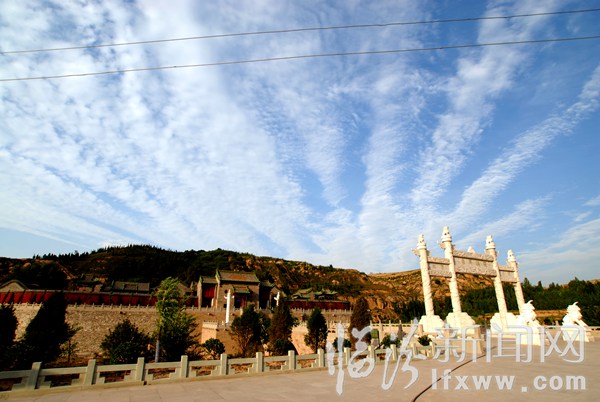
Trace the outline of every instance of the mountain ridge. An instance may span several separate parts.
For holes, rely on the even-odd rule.
[[[122,247],[107,247],[90,252],[55,255],[51,254],[20,259],[0,257],[0,284],[12,279],[18,279],[23,282],[47,289],[66,289],[70,281],[85,275],[92,275],[102,283],[121,280],[126,281],[148,282],[155,287],[167,276],[175,276],[187,285],[197,282],[200,276],[213,276],[217,269],[255,272],[260,280],[269,281],[289,295],[301,289],[310,288],[316,290],[327,289],[336,291],[339,298],[353,303],[360,296],[367,299],[374,318],[383,320],[396,319],[398,306],[406,306],[409,302],[422,301],[421,278],[419,269],[389,273],[379,273],[367,274],[356,269],[317,265],[302,261],[296,261],[219,249],[208,251],[201,250],[173,251],[146,245],[131,245]],[[487,278],[460,275],[459,288],[463,291],[488,287],[492,282]],[[432,282],[434,300],[442,300],[450,295],[445,278],[435,278]]]

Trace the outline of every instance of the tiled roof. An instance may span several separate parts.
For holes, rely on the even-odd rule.
[[[220,281],[233,282],[239,282],[248,283],[259,284],[260,282],[255,274],[251,272],[224,271],[219,270],[216,274]]]
[[[305,289],[301,289],[292,295],[292,299],[311,300],[324,299],[328,299],[335,298],[337,292],[324,289],[320,291],[314,291],[309,288]]]
[[[113,291],[138,292],[150,292],[150,284],[146,282],[144,283],[133,282],[115,281],[113,285],[109,289]]]
[[[251,293],[250,289],[246,286],[234,286],[233,289],[233,293],[242,294],[249,294]]]

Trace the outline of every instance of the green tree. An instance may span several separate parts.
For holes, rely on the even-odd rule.
[[[105,336],[100,345],[103,352],[108,359],[109,364],[123,364],[136,362],[139,357],[149,357],[149,350],[148,346],[152,343],[151,337],[140,329],[128,319],[119,323]]]
[[[307,330],[308,332],[305,336],[304,340],[306,345],[308,346],[316,353],[319,348],[325,349],[327,340],[328,330],[326,321],[320,309],[318,308],[313,309],[307,321]]]
[[[63,292],[57,292],[52,294],[47,301],[43,303],[38,312],[28,325],[22,338],[18,343],[17,348],[17,367],[22,368],[29,367],[34,361],[41,361],[47,364],[57,359],[62,353],[64,349],[63,345],[67,343],[75,333],[76,329],[70,326],[66,321],[66,312],[67,304]]]
[[[361,331],[366,327],[370,325],[371,319],[371,313],[369,309],[368,303],[364,297],[360,297],[357,301],[352,311],[349,328],[350,338],[352,344],[352,348],[355,348],[356,342],[360,340],[355,338],[352,334],[352,329],[358,329],[356,330]],[[370,342],[371,338],[370,332],[362,336],[362,341],[368,343]]]
[[[15,268],[11,275],[11,279],[16,279],[30,285],[34,284],[43,289],[65,289],[67,285],[67,276],[58,264],[59,263],[53,261],[41,263],[41,262],[34,261],[28,264]]]
[[[11,353],[14,343],[16,331],[18,323],[13,306],[11,305],[0,305],[0,370],[5,370],[11,367],[13,360]]]
[[[213,360],[219,359],[220,355],[225,352],[225,347],[221,341],[215,338],[210,338],[199,346],[204,350],[204,355]]]
[[[174,361],[179,360],[181,356],[186,354],[192,348],[198,345],[193,333],[196,327],[194,318],[186,312],[185,305],[186,301],[179,287],[179,282],[176,278],[168,277],[161,282],[157,291],[157,295],[156,308],[159,316],[156,333],[159,341],[159,355],[167,361]]]
[[[261,350],[263,342],[267,339],[268,322],[264,316],[255,311],[255,305],[251,304],[244,308],[241,316],[235,317],[231,324],[231,336],[237,344],[240,354],[245,357],[252,357],[256,352]]]
[[[395,341],[392,341],[392,338],[390,334],[388,334],[381,340],[381,345],[386,348],[388,348],[393,344],[397,346],[395,347],[400,347],[402,340],[400,337],[395,337]]]
[[[286,355],[288,350],[295,350],[291,338],[293,327],[296,325],[297,321],[292,315],[288,305],[285,301],[281,300],[274,311],[269,328],[269,350],[274,355]]]

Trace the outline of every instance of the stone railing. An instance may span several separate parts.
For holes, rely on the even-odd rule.
[[[0,400],[2,394],[40,389],[84,387],[105,384],[118,384],[139,385],[176,380],[205,377],[207,378],[224,376],[273,373],[278,372],[290,372],[314,369],[325,369],[329,363],[337,365],[341,362],[346,367],[350,361],[351,353],[350,348],[344,348],[342,354],[336,353],[329,356],[320,348],[316,354],[298,355],[292,350],[285,356],[265,356],[261,351],[251,358],[231,358],[225,353],[217,360],[188,361],[188,356],[182,356],[179,362],[146,363],[142,357],[132,364],[104,365],[97,364],[95,359],[89,360],[86,367],[54,368],[42,368],[40,362],[34,363],[30,370],[24,370],[0,372]],[[353,357],[352,359],[370,357],[377,362],[384,360],[386,355],[386,349],[380,349],[370,346],[368,350]],[[398,361],[399,352],[395,345],[391,345],[391,361]]]
[[[179,362],[146,363],[142,357],[132,364],[104,365],[97,364],[95,359],[90,360],[85,367],[51,368],[42,368],[40,362],[33,363],[31,370],[21,370],[0,372],[0,396],[5,392],[29,391],[38,389],[83,387],[101,384],[122,384],[139,385],[179,379],[236,375],[259,374],[271,372],[294,371],[326,368],[327,360],[325,352],[320,348],[316,354],[298,355],[293,351],[289,351],[287,356],[266,356],[260,351],[253,358],[231,358],[225,353],[217,360],[189,361],[187,356],[182,356]],[[385,350],[370,347],[368,351],[363,352],[362,356],[370,356],[379,360],[385,357]],[[343,364],[347,365],[350,358],[350,348],[345,348],[342,354]],[[398,357],[397,349],[392,345],[392,360],[396,361]],[[336,353],[334,359],[336,365],[340,354]]]

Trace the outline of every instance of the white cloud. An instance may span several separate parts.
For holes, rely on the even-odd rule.
[[[418,208],[430,210],[444,193],[457,174],[461,171],[466,160],[470,155],[489,119],[494,107],[494,102],[500,94],[510,88],[514,83],[514,76],[530,56],[523,48],[513,47],[493,47],[475,51],[468,51],[457,62],[457,70],[455,76],[449,78],[447,86],[449,110],[441,116],[431,138],[431,144],[420,152],[419,173],[415,186],[411,193],[413,204]],[[531,38],[534,34],[544,29],[543,20],[531,19],[524,23],[520,19],[483,21],[480,25],[479,41],[484,42],[506,40],[506,35],[510,35],[511,40],[522,40]],[[524,11],[524,4],[531,6],[533,2],[519,2],[513,7],[504,7],[500,10],[490,6],[490,14],[501,12],[510,14]],[[549,3],[543,3],[547,10],[552,10],[554,6]]]
[[[584,204],[585,206],[594,207],[600,206],[600,196],[594,197],[596,198],[591,199]]]
[[[600,258],[600,250],[597,246],[597,242],[600,235],[600,218],[584,223],[575,225],[554,241],[550,242],[541,248],[523,253],[519,258],[520,265],[523,267],[521,277],[532,276],[544,279],[544,284],[551,281],[562,282],[566,278],[571,279],[576,276],[580,279],[598,279],[597,266],[593,263]]]
[[[0,197],[0,226],[71,243],[81,250],[101,244],[150,243],[175,249],[219,247],[373,271],[394,271],[416,267],[416,258],[409,253],[422,231],[431,243],[438,239],[442,226],[450,225],[458,240],[482,242],[489,233],[502,238],[533,227],[550,212],[548,198],[532,189],[506,201],[507,190],[533,162],[546,163],[544,152],[550,143],[596,114],[598,98],[598,69],[586,85],[578,76],[572,88],[584,87],[577,102],[565,94],[552,117],[546,110],[527,120],[527,124],[543,123],[522,131],[509,150],[480,152],[480,139],[495,123],[497,106],[518,87],[527,92],[533,86],[521,76],[527,67],[548,51],[521,46],[432,53],[312,59],[214,68],[183,69],[58,80],[13,82],[0,85],[2,108],[0,124],[0,184],[9,197]],[[148,4],[112,2],[60,3],[60,7],[39,6],[37,2],[0,3],[4,50],[132,41],[238,32],[385,21],[411,21],[442,17],[431,3],[406,1],[333,3],[323,2],[301,5],[273,0],[257,2],[218,2],[173,1]],[[428,46],[448,34],[466,42],[530,38],[553,29],[554,19],[523,18],[460,26],[434,25],[260,35],[37,54],[4,55],[0,62],[3,77],[94,71],[164,65],[174,65],[344,50],[374,50]],[[486,12],[493,15],[553,10],[562,2],[491,2]],[[505,216],[485,218],[494,202],[505,203]],[[581,192],[577,200],[588,199],[587,207],[598,206],[592,194]],[[563,208],[586,214],[580,205]],[[545,69],[551,77],[553,63],[545,63]],[[525,101],[523,115],[532,110]],[[580,215],[578,224],[592,215]]]
[[[597,110],[599,105],[598,88],[600,88],[600,65],[585,84],[578,101],[566,109],[562,114],[550,118],[526,132],[519,135],[511,146],[503,151],[463,193],[460,201],[457,207],[446,219],[451,222],[461,222],[462,227],[468,225],[486,212],[495,198],[507,189],[523,170],[541,158],[543,150],[551,144],[558,136],[571,134],[576,126],[585,118]]]

